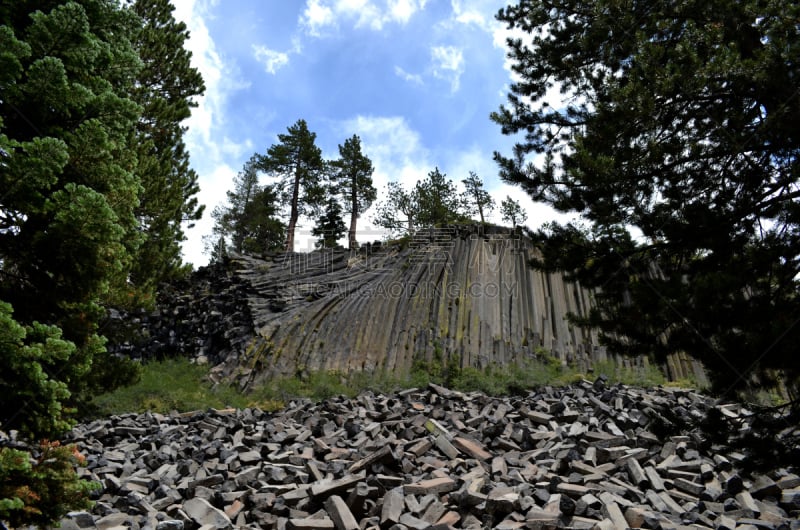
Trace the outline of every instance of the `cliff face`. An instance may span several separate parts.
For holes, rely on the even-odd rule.
[[[528,241],[503,228],[472,226],[422,232],[404,245],[368,245],[358,251],[323,250],[307,254],[277,254],[263,258],[232,256],[224,263],[200,269],[187,281],[164,290],[156,311],[135,315],[120,315],[106,327],[122,327],[131,339],[111,344],[112,351],[131,357],[152,358],[180,355],[213,365],[212,376],[237,380],[243,385],[271,375],[289,375],[316,370],[408,372],[415,360],[453,363],[475,367],[522,362],[542,350],[585,371],[595,362],[608,359],[596,333],[569,325],[567,314],[584,315],[592,303],[591,293],[557,274],[543,274],[527,265],[537,251]],[[673,355],[665,368],[670,379],[705,378],[701,367],[685,355]],[[621,364],[643,364],[644,359],[614,359]]]
[[[260,373],[294,373],[297,369],[342,371],[365,370],[408,371],[414,359],[445,360],[452,359],[464,366],[484,367],[493,363],[504,364],[530,358],[540,347],[565,360],[575,361],[605,355],[594,334],[571,326],[566,319],[569,312],[581,315],[590,307],[590,293],[578,285],[566,283],[560,275],[536,272],[527,264],[537,251],[526,241],[503,229],[472,227],[437,229],[416,235],[407,246],[369,247],[355,253],[334,250],[279,256],[264,260],[237,256],[235,274],[251,286],[248,302],[257,336],[241,359],[244,365]]]

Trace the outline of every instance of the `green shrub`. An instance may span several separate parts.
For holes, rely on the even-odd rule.
[[[69,429],[75,424],[69,415],[75,411],[68,406],[72,394],[67,386],[70,379],[83,376],[89,369],[91,360],[82,359],[74,343],[62,339],[60,328],[34,323],[29,326],[23,326],[13,319],[11,305],[0,300],[0,392],[0,423],[6,428],[16,428],[25,436],[33,438],[56,435]]]
[[[37,457],[25,451],[6,447],[0,448],[0,520],[15,528],[31,525],[47,527],[57,522],[70,511],[90,508],[92,504],[89,498],[91,492],[101,487],[99,483],[78,479],[74,466],[84,464],[84,457],[79,453],[74,445],[62,446],[57,442],[45,442],[41,443]]]

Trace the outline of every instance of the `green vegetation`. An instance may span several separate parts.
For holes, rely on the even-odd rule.
[[[164,413],[173,410],[185,411],[210,408],[242,407],[248,405],[241,394],[231,387],[224,385],[215,386],[203,380],[208,376],[208,367],[193,364],[184,359],[169,359],[147,364],[143,367],[141,379],[138,383],[97,397],[94,401],[99,413],[117,413],[150,410]]]
[[[18,429],[27,440],[58,436],[71,426],[95,394],[137,380],[137,366],[108,354],[100,328],[109,307],[134,308],[151,305],[159,282],[186,274],[188,267],[181,261],[182,222],[198,220],[203,210],[196,201],[197,176],[189,167],[182,123],[204,88],[200,73],[190,65],[190,54],[184,47],[187,26],[174,20],[169,0],[66,0],[62,1],[28,0],[0,5],[0,318],[0,429]],[[4,450],[0,467],[0,518],[15,526],[32,523],[47,527],[67,510],[85,507],[89,488],[75,476],[69,449],[42,445],[45,460],[29,466],[36,453]]]
[[[221,261],[229,251],[257,255],[283,249],[285,245],[286,227],[280,219],[280,201],[277,188],[270,185],[260,185],[257,170],[257,157],[251,157],[234,179],[233,190],[227,191],[227,204],[215,206],[211,214],[215,222],[212,233],[205,241],[207,251],[210,251],[211,261]]]
[[[731,395],[748,388],[773,387],[781,377],[796,397],[800,382],[800,365],[797,361],[800,305],[800,214],[798,208],[800,170],[800,96],[796,88],[800,73],[800,4],[794,1],[716,0],[701,2],[655,0],[642,3],[567,0],[555,3],[519,0],[503,8],[496,17],[518,36],[508,40],[508,57],[519,78],[510,88],[507,102],[491,118],[517,142],[507,155],[495,153],[503,179],[562,212],[580,215],[586,226],[555,224],[535,235],[544,257],[536,265],[546,271],[560,271],[590,289],[598,288],[591,316],[575,322],[598,329],[612,352],[654,356],[662,362],[671,352],[686,351],[707,367],[715,392]],[[560,89],[563,101],[553,101],[554,88]]]
[[[352,397],[367,390],[377,393],[388,393],[404,388],[424,388],[430,383],[441,384],[458,391],[479,391],[491,395],[519,394],[544,385],[564,386],[602,374],[607,375],[609,384],[620,383],[645,387],[667,384],[663,374],[654,366],[643,369],[625,369],[616,367],[610,362],[597,365],[593,374],[583,374],[548,355],[539,354],[535,359],[520,365],[499,366],[493,365],[481,370],[472,367],[460,368],[460,360],[454,357],[445,362],[441,357],[431,361],[416,360],[409,374],[399,376],[382,371],[374,373],[359,372],[348,375],[333,371],[309,372],[301,369],[296,375],[275,378],[244,393],[228,385],[212,385],[208,380],[208,367],[193,364],[183,358],[155,362],[145,365],[139,383],[98,397],[95,401],[99,414],[152,411],[161,413],[231,407],[239,408],[256,407],[265,410],[275,410],[283,407],[288,400],[295,398],[306,398],[316,401],[339,395]]]
[[[649,387],[668,384],[664,374],[657,366],[650,364],[643,367],[626,367],[616,364],[612,361],[606,361],[604,362],[595,362],[593,368],[593,373],[597,375],[604,374],[608,377],[610,383],[619,383],[636,386]],[[688,384],[688,380],[680,383],[672,382],[672,386],[691,386],[696,388],[696,385]]]
[[[80,479],[76,475],[75,467],[84,463],[84,457],[79,453],[74,445],[61,446],[59,442],[42,442],[39,447],[37,456],[33,460],[28,452],[6,447],[0,448],[0,520],[9,524],[11,528],[21,528],[31,525],[46,528],[63,517],[70,511],[91,508],[92,502],[88,499],[91,492],[101,488],[101,484]]]
[[[406,191],[398,182],[390,181],[386,188],[386,198],[378,204],[373,219],[374,223],[390,232],[394,236],[412,234],[417,228],[469,222],[468,214],[474,210],[482,212],[488,206],[491,199],[483,190],[481,180],[471,172],[471,184],[466,184],[471,193],[459,194],[453,181],[449,179],[437,167],[429,173],[426,178],[419,180],[411,191]]]

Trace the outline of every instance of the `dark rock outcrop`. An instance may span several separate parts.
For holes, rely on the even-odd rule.
[[[577,284],[566,282],[560,274],[546,274],[530,268],[529,261],[538,253],[529,241],[507,229],[472,225],[422,231],[404,245],[368,245],[358,251],[326,249],[306,254],[280,254],[263,257],[231,256],[225,264],[201,269],[188,283],[165,290],[156,313],[139,316],[146,339],[135,346],[118,346],[118,351],[134,350],[147,357],[169,352],[195,357],[216,365],[215,373],[223,377],[239,378],[244,384],[261,377],[314,370],[407,372],[415,360],[451,362],[473,367],[522,362],[544,351],[585,371],[595,362],[608,359],[595,332],[570,325],[567,314],[585,315],[591,306],[591,293]],[[672,379],[704,375],[695,364],[677,356],[669,365]]]

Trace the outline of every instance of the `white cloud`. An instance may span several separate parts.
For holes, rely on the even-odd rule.
[[[406,24],[416,11],[422,7],[423,9],[425,3],[424,1],[420,3],[415,0],[390,0],[388,12],[389,14],[389,18],[402,24]]]
[[[465,64],[462,49],[452,46],[436,46],[431,48],[431,59],[433,63],[433,73],[435,77],[449,81],[451,86],[451,92],[454,93],[458,91],[460,87],[460,78],[464,71]]]
[[[300,23],[310,35],[317,37],[325,36],[326,30],[335,30],[339,27],[340,21],[351,23],[357,28],[368,28],[374,31],[381,31],[386,24],[394,23],[404,25],[419,11],[425,8],[427,0],[386,0],[382,6],[374,0],[306,0],[306,6],[300,18]]]
[[[303,23],[308,29],[309,33],[314,36],[321,36],[321,29],[335,24],[335,17],[332,9],[326,5],[326,0],[308,0],[301,19]]]
[[[274,75],[278,70],[289,63],[289,58],[288,53],[272,50],[262,45],[253,45],[252,47],[255,59],[259,62],[263,64],[267,72]]]
[[[423,85],[424,83],[422,78],[420,74],[412,74],[406,71],[402,68],[398,66],[395,66],[395,74],[402,79],[407,82],[419,85]]]
[[[451,0],[451,6],[453,13],[453,18],[456,22],[467,25],[475,25],[485,30],[490,31],[491,26],[498,23],[493,22],[493,16],[497,9],[497,2],[493,0],[489,2],[476,2],[476,0],[469,0],[468,7],[465,7],[465,2],[461,0]]]
[[[428,149],[423,146],[419,133],[411,128],[404,117],[396,116],[387,117],[375,116],[358,116],[343,123],[341,129],[360,136],[364,153],[372,160],[375,168],[375,177],[382,181],[377,187],[382,188],[389,180],[396,180],[408,185],[413,185],[419,179],[425,176],[433,167],[428,161],[430,157]]]

